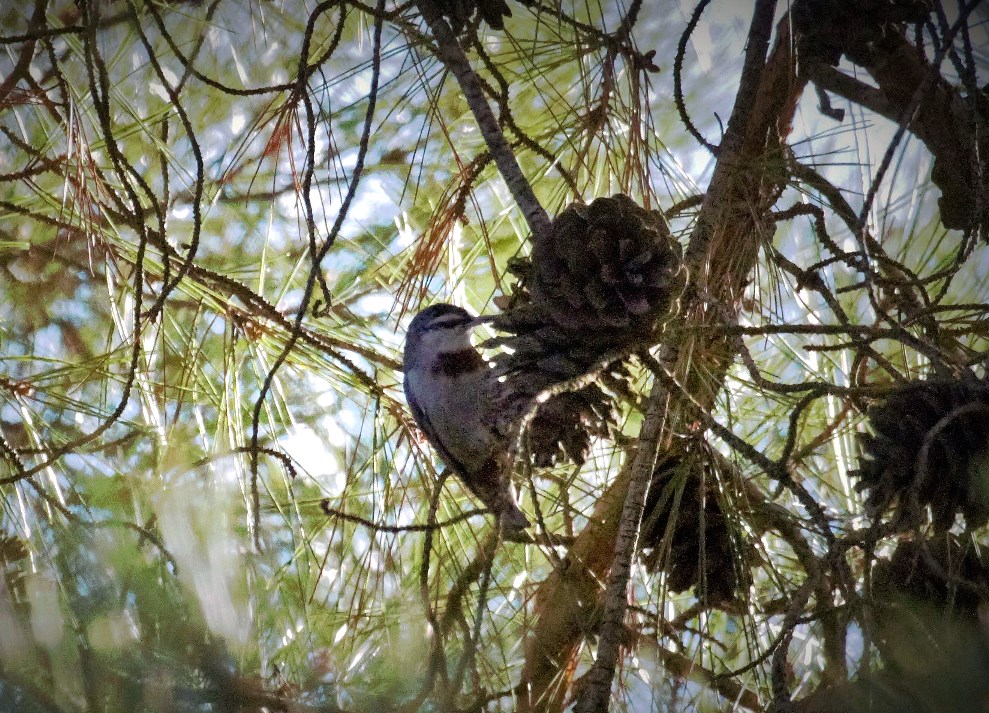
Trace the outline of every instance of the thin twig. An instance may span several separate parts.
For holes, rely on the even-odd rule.
[[[260,494],[258,484],[258,449],[261,410],[278,371],[285,362],[302,333],[302,325],[320,273],[322,261],[334,243],[354,197],[361,179],[364,161],[367,154],[380,79],[382,20],[379,16],[374,22],[372,57],[372,71],[363,131],[360,138],[357,158],[348,189],[329,234],[313,259],[302,300],[290,337],[266,375],[254,405],[251,422],[250,489],[252,501],[253,537],[255,547],[260,550],[261,545],[260,528]],[[310,244],[315,244],[313,234],[315,225],[310,204],[307,210],[307,223],[310,233]],[[314,16],[335,4],[335,0],[327,0],[314,11]],[[310,155],[307,159],[307,170],[310,175],[314,168],[314,158]],[[378,0],[378,9],[383,10],[384,0]],[[304,191],[302,196],[308,201],[308,193]],[[300,87],[304,84],[300,77]],[[301,72],[307,71],[304,67]]]
[[[700,0],[695,7],[687,24],[680,37],[673,65],[674,95],[674,102],[684,126],[695,139],[712,154],[716,156],[719,151],[719,147],[709,143],[693,123],[686,108],[682,87],[682,68],[688,42],[699,21],[704,10],[710,4],[710,0]]]
[[[328,499],[322,499],[320,503],[320,509],[329,517],[335,518],[361,525],[374,531],[398,534],[413,532],[430,532],[448,527],[476,516],[489,514],[488,509],[471,509],[445,521],[422,524],[417,524],[398,526],[382,524],[361,516],[356,515],[331,507]]]

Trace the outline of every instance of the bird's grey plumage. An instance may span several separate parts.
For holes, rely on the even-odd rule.
[[[470,343],[470,334],[479,322],[468,312],[452,305],[438,304],[425,309],[414,318],[407,332],[403,363],[405,394],[414,418],[447,467],[451,468],[469,490],[496,514],[503,514],[505,525],[510,529],[522,529],[530,524],[515,503],[506,470],[507,440],[495,430],[496,419],[492,409],[496,407],[499,384],[488,365]]]

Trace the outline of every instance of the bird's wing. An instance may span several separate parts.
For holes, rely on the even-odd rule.
[[[495,453],[474,471],[470,470],[452,454],[443,441],[440,433],[432,424],[425,410],[419,407],[415,399],[410,396],[407,381],[403,386],[408,404],[415,420],[439,455],[444,464],[454,472],[462,483],[494,513],[504,512],[508,529],[521,529],[528,526],[529,522],[518,508],[510,489],[502,481],[503,460]],[[490,389],[494,387],[494,382],[486,382],[482,385],[482,389]]]
[[[435,448],[444,464],[455,472],[463,480],[465,475],[469,472],[463,463],[453,456],[449,449],[444,444],[436,428],[434,428],[426,412],[418,406],[415,399],[410,396],[407,381],[403,386],[406,395],[406,399],[415,420],[431,445]]]

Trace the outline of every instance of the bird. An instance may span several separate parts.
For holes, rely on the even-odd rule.
[[[529,526],[529,521],[517,506],[509,477],[509,437],[498,430],[496,410],[501,386],[492,368],[471,344],[472,331],[488,319],[475,317],[465,309],[450,304],[438,303],[425,308],[414,317],[407,330],[403,356],[404,392],[414,419],[443,462],[491,512],[502,517],[506,531],[519,531]]]

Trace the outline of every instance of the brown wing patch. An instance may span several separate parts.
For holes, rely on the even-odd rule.
[[[456,377],[468,373],[486,368],[486,363],[478,352],[473,349],[464,349],[453,352],[443,352],[438,354],[433,369],[434,374],[441,374],[448,377]]]

